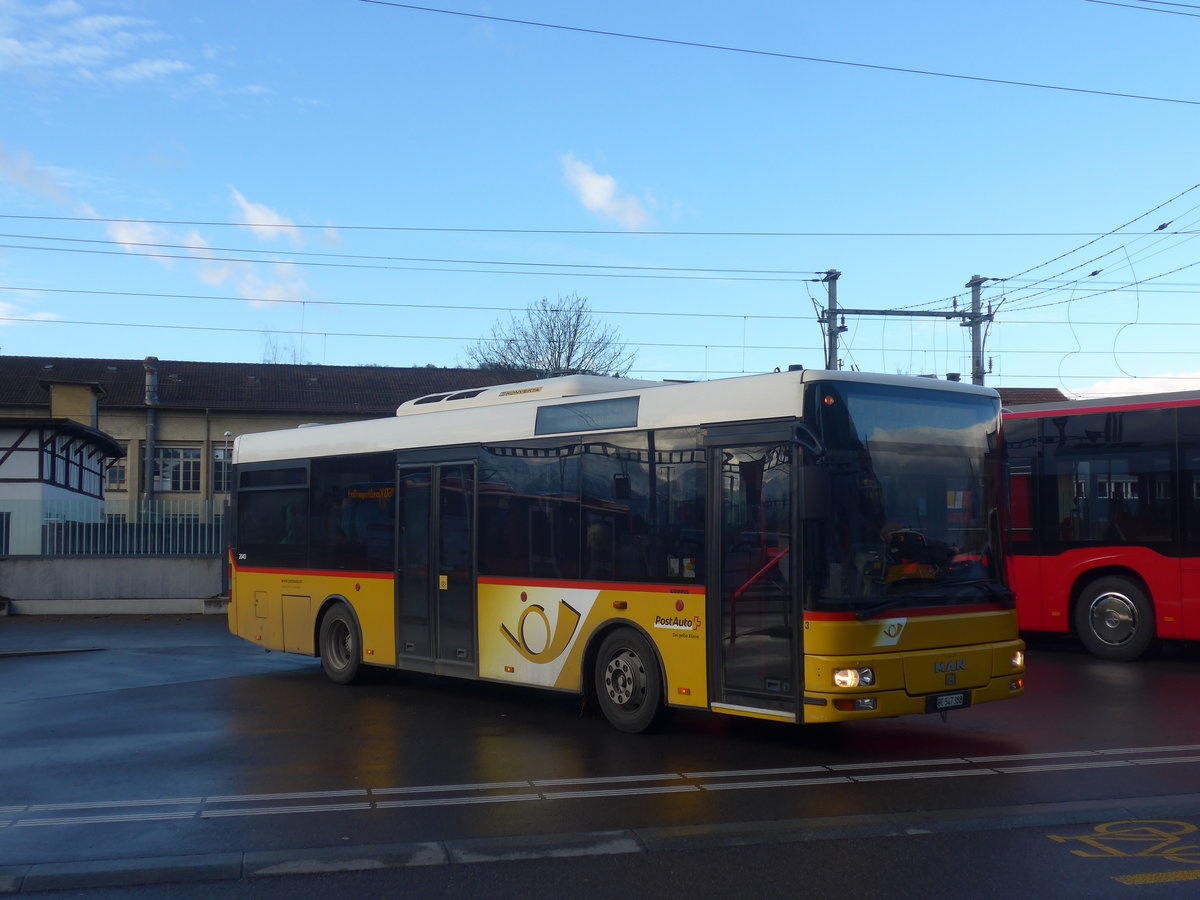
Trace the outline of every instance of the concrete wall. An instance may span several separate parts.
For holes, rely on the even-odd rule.
[[[82,558],[52,557],[48,558],[0,558],[0,597],[20,603],[26,601],[182,600],[204,600],[221,595],[224,560],[220,558]]]

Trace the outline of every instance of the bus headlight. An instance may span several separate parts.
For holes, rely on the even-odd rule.
[[[1025,656],[1024,651],[1018,649],[1013,652],[1011,661],[1012,667],[1014,670],[1023,668],[1025,664]]]
[[[833,679],[835,686],[845,688],[868,687],[874,685],[874,674],[872,668],[847,668],[834,670]]]

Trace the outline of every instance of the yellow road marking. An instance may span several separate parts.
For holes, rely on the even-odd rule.
[[[1200,880],[1200,870],[1186,870],[1174,872],[1154,873],[1139,875],[1114,876],[1113,880],[1126,885],[1140,885],[1170,883]]]

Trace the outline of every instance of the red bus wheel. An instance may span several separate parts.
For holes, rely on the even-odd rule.
[[[1082,591],[1075,609],[1075,626],[1080,639],[1087,649],[1096,656],[1105,659],[1127,661],[1139,659],[1148,652],[1154,640],[1156,631],[1153,605],[1144,590],[1132,580],[1117,576],[1106,576],[1091,582]]]

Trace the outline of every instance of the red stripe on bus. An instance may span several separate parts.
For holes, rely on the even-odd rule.
[[[1007,608],[999,604],[979,604],[968,606],[905,608],[883,611],[874,616],[869,617],[866,621],[877,618],[910,618],[970,614],[999,611]],[[802,615],[804,621],[856,621],[856,612],[807,612]]]
[[[632,584],[620,582],[578,581],[543,579],[532,579],[497,577],[480,577],[477,584],[517,587],[531,587],[561,589],[586,589],[649,593],[671,593],[693,595],[702,595],[706,592],[702,586],[662,585],[648,584]]]
[[[394,573],[388,572],[362,572],[343,570],[315,570],[283,569],[248,567],[235,567],[235,573],[290,576],[337,577],[351,579],[379,579],[390,580],[394,579]]]
[[[1164,401],[1160,398],[1143,402],[1132,401],[1124,404],[1102,405],[1074,407],[1057,407],[1053,409],[1023,411],[1019,407],[1011,409],[1005,414],[1005,418],[1010,419],[1042,418],[1065,415],[1072,416],[1100,413],[1121,412],[1156,409],[1169,409],[1200,406],[1200,398],[1186,400]]]

